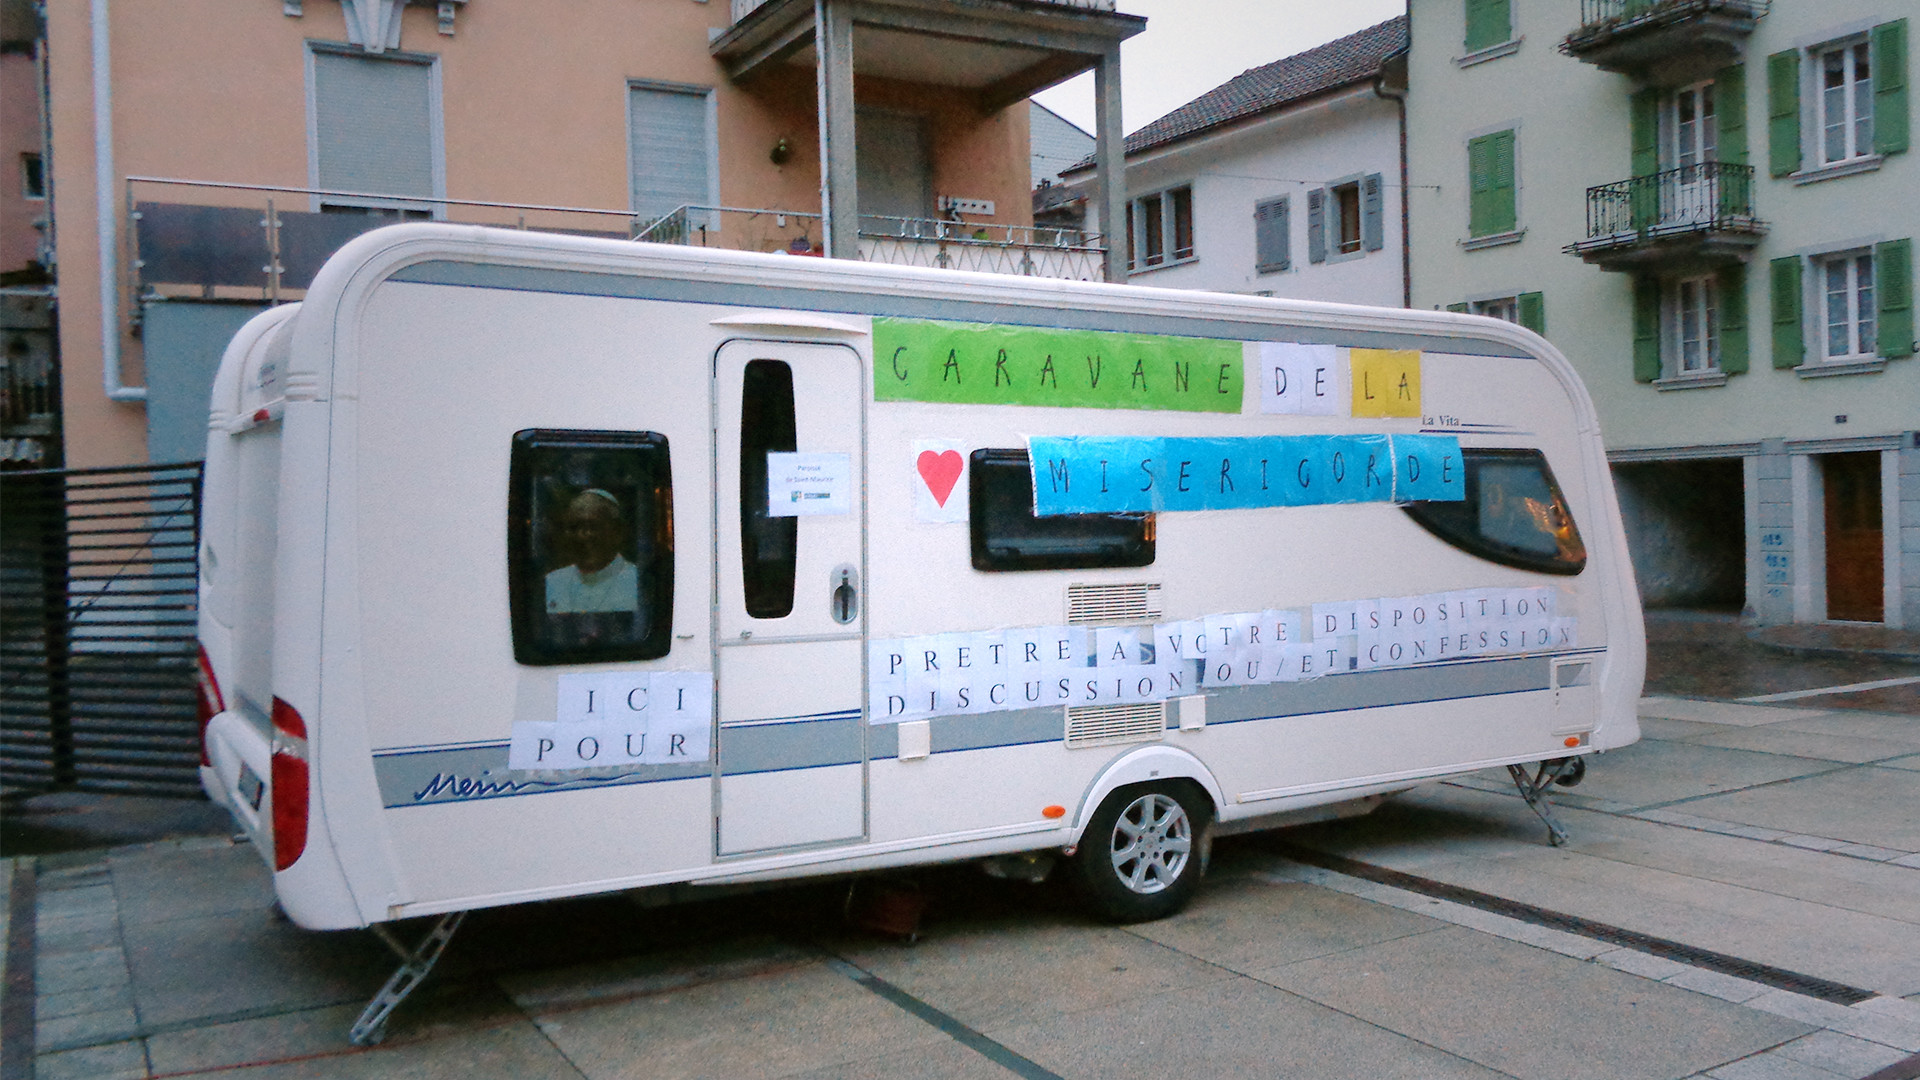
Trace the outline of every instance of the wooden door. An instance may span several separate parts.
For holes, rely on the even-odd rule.
[[[1879,453],[1860,452],[1823,455],[1821,461],[1824,486],[1826,549],[1827,618],[1837,620],[1879,622],[1884,620],[1884,560],[1880,466]]]

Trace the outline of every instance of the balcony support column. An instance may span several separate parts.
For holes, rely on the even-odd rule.
[[[815,38],[817,61],[818,130],[820,134],[821,196],[824,240],[827,257],[857,259],[859,226],[853,68],[853,26],[850,14],[839,0],[815,0]]]
[[[1102,231],[1106,238],[1105,281],[1122,284],[1127,280],[1130,257],[1127,224],[1128,203],[1124,161],[1125,137],[1121,104],[1121,62],[1119,41],[1114,41],[1101,55],[1095,77],[1096,129],[1095,191]]]

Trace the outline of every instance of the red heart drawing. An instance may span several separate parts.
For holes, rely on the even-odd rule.
[[[957,451],[949,450],[937,453],[930,450],[919,454],[916,464],[918,471],[937,504],[943,508],[964,468],[964,460]]]

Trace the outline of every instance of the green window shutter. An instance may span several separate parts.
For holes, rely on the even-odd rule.
[[[1659,378],[1662,372],[1660,349],[1660,311],[1661,291],[1659,281],[1653,278],[1638,278],[1634,284],[1633,327],[1633,373],[1636,381],[1649,383]]]
[[[1469,313],[1470,309],[1468,303],[1461,302],[1446,305],[1446,311],[1454,313]]]
[[[1470,53],[1504,43],[1512,38],[1510,0],[1465,0],[1466,22],[1464,49]]]
[[[1517,298],[1518,320],[1521,326],[1543,336],[1546,332],[1546,323],[1544,309],[1544,298],[1541,292],[1520,293]]]
[[[1770,264],[1770,279],[1772,330],[1772,364],[1776,369],[1789,369],[1799,366],[1804,360],[1804,345],[1802,303],[1802,263],[1798,256],[1773,259]]]
[[[1874,27],[1870,35],[1871,59],[1874,96],[1874,144],[1876,153],[1887,155],[1903,152],[1909,148],[1909,132],[1907,20],[1901,19]]]
[[[1914,353],[1915,340],[1913,310],[1912,239],[1901,239],[1877,244],[1874,251],[1875,285],[1878,298],[1878,355],[1887,358],[1909,356]]]
[[[1745,70],[1743,64],[1734,64],[1720,71],[1715,78],[1717,159],[1722,162],[1737,165],[1748,165],[1749,159],[1746,114]]]
[[[1470,190],[1470,234],[1476,237],[1494,235],[1513,231],[1517,222],[1514,148],[1515,133],[1509,130],[1472,139],[1469,144]]]
[[[1799,83],[1800,56],[1798,50],[1787,50],[1770,55],[1767,62],[1769,115],[1769,164],[1771,176],[1786,176],[1798,170],[1801,162]]]
[[[1658,133],[1658,115],[1662,92],[1655,87],[1636,91],[1630,98],[1631,154],[1631,176],[1638,182],[1630,184],[1629,197],[1634,229],[1644,229],[1658,221],[1658,186],[1649,179],[1659,172]]]
[[[1719,342],[1719,368],[1725,374],[1739,374],[1749,371],[1748,302],[1746,288],[1746,267],[1740,263],[1719,271],[1716,282],[1719,294],[1718,320]]]

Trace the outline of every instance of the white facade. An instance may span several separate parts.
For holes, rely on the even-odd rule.
[[[1135,209],[1134,269],[1129,281],[1136,284],[1399,307],[1404,299],[1398,105],[1364,84],[1298,106],[1274,111],[1231,128],[1132,156],[1127,161],[1128,196]],[[1167,258],[1161,265],[1144,265],[1140,198],[1185,186],[1191,189],[1193,241],[1191,258]],[[1335,211],[1324,209],[1325,255],[1313,260],[1310,203],[1318,191],[1327,207],[1339,206],[1334,192],[1343,185],[1364,186],[1369,176],[1378,178],[1379,247],[1372,248],[1362,228],[1358,250],[1341,253]],[[1285,199],[1285,268],[1261,257],[1256,210]]]
[[[1699,36],[1662,67],[1613,74],[1556,48],[1579,28],[1580,6],[1561,0],[1511,0],[1506,34],[1471,33],[1466,22],[1504,5],[1452,0],[1412,0],[1408,114],[1414,306],[1474,310],[1532,293],[1549,337],[1575,362],[1596,402],[1622,493],[1643,590],[1650,602],[1727,604],[1762,622],[1837,620],[1920,626],[1920,365],[1907,342],[1860,344],[1889,295],[1912,323],[1911,241],[1920,235],[1920,152],[1904,147],[1875,153],[1863,115],[1876,101],[1889,128],[1911,107],[1916,64],[1908,48],[1877,44],[1876,33],[1911,39],[1901,24],[1911,6],[1886,0],[1771,5],[1743,34]],[[1646,249],[1641,261],[1607,270],[1563,249],[1612,243],[1588,190],[1644,177],[1668,197],[1685,192],[1691,163],[1725,163],[1730,169],[1693,212],[1661,202],[1656,219],[1629,222],[1620,250]],[[1863,64],[1897,56],[1905,73],[1841,72],[1857,112],[1833,115],[1826,56],[1846,46]],[[1719,215],[1708,243],[1659,254],[1648,240],[1664,228],[1690,232],[1689,214]],[[1476,140],[1511,131],[1511,178],[1474,157]],[[1476,169],[1483,189],[1511,184],[1511,219],[1477,204]],[[1788,143],[1797,121],[1801,164],[1778,168],[1774,143]],[[1733,596],[1706,600],[1714,572],[1730,580]],[[1831,165],[1825,142],[1838,125],[1844,138]],[[1752,166],[1750,213],[1744,186],[1741,164]],[[1828,265],[1847,254],[1852,278]],[[1769,68],[1798,65],[1784,80]],[[1902,325],[1895,310],[1880,325]]]

